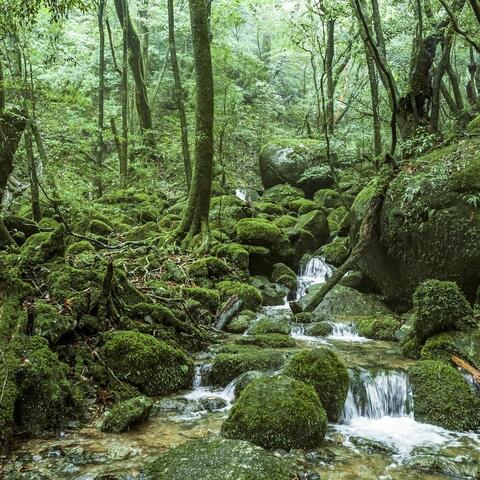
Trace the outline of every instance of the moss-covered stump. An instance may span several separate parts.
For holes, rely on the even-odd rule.
[[[429,337],[438,333],[451,330],[467,330],[475,326],[472,309],[457,284],[452,282],[433,280],[427,280],[419,286],[415,292],[413,299],[415,312],[415,334],[418,342],[421,344]]]
[[[226,349],[215,357],[212,364],[212,368],[209,374],[209,379],[212,384],[219,386],[225,386],[243,373],[251,370],[266,371],[277,369],[283,365],[284,361],[283,354],[277,351],[259,348],[255,346],[241,346],[239,345],[233,348]]]
[[[102,424],[101,429],[103,432],[114,433],[121,433],[128,430],[134,426],[142,423],[147,420],[153,405],[153,401],[143,396],[139,396],[118,403],[108,412],[106,417]]]
[[[287,461],[277,457],[266,451],[245,441],[221,439],[202,439],[190,441],[181,446],[168,451],[145,468],[143,475],[144,480],[278,480],[290,480],[295,478],[295,473]]]
[[[372,317],[363,317],[356,319],[356,326],[360,335],[370,339],[379,340],[394,341],[396,340],[395,333],[400,328],[401,324],[395,317],[388,315],[384,316]]]
[[[279,333],[271,333],[267,334],[261,334],[242,336],[237,342],[238,344],[245,345],[253,345],[264,348],[291,348],[296,346],[296,343],[294,339],[288,335]]]
[[[286,321],[280,320],[276,320],[272,318],[266,317],[261,318],[253,324],[249,332],[250,334],[255,335],[269,334],[274,333],[288,335],[290,331],[290,327]]]
[[[250,285],[237,281],[226,280],[216,284],[216,288],[221,292],[223,300],[227,300],[231,297],[236,295],[240,299],[243,301],[243,306],[245,309],[254,310],[261,306],[263,299],[260,291],[256,288]]]
[[[112,334],[101,350],[101,357],[117,379],[137,387],[141,392],[151,396],[168,394],[189,387],[193,377],[193,363],[183,352],[152,336],[132,331],[119,331]]]
[[[431,360],[420,362],[410,369],[409,373],[412,386],[415,418],[420,421],[434,424],[452,430],[464,431],[480,427],[480,400],[473,391],[471,387],[458,370],[444,362]]]
[[[231,411],[229,416],[222,426],[222,434],[227,437],[246,440],[268,449],[284,449],[317,447],[323,441],[326,431],[326,414],[314,389],[304,383],[285,376],[261,378],[250,383],[241,394]]]
[[[302,351],[296,354],[290,358],[284,370],[284,374],[309,384],[314,387],[318,395],[330,421],[338,421],[346,399],[350,383],[349,375],[344,363],[340,359],[334,351],[326,347],[320,347],[315,349]]]

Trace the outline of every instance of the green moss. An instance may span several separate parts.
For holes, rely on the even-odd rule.
[[[220,294],[217,290],[204,288],[195,287],[193,288],[184,288],[182,291],[183,295],[187,298],[196,300],[204,307],[212,311],[216,311],[220,303],[221,298]]]
[[[268,378],[261,378],[253,381],[243,391],[231,411],[227,419],[222,426],[222,434],[227,437],[246,440],[268,449],[284,449],[318,447],[325,437],[327,423],[325,412],[316,393],[312,387],[294,379],[282,376]]]
[[[235,243],[221,245],[216,251],[216,255],[221,258],[226,258],[230,264],[242,270],[247,270],[249,262],[249,253],[242,245]]]
[[[0,364],[0,385],[2,385],[2,400],[0,403],[0,448],[3,448],[6,444],[13,430],[14,420],[15,405],[18,393],[15,378],[15,373],[17,368],[18,362],[16,358],[12,353],[11,349],[7,348],[7,345],[2,342],[0,345],[1,350],[3,354],[2,362]]]
[[[264,334],[275,333],[287,335],[289,334],[290,328],[287,322],[274,320],[268,317],[264,317],[255,322],[251,328],[249,333],[253,335],[259,335]]]
[[[313,319],[313,314],[309,312],[301,312],[295,315],[295,321],[298,323],[303,324],[307,324],[312,323]]]
[[[322,189],[315,193],[314,198],[315,203],[320,207],[324,207],[330,209],[335,209],[342,206],[343,204],[341,196],[337,191],[329,189]]]
[[[262,197],[262,201],[266,201],[274,203],[282,206],[287,208],[290,203],[295,200],[304,198],[304,194],[302,190],[289,185],[283,184],[274,186],[265,191]]]
[[[427,338],[438,333],[451,330],[464,330],[475,326],[472,309],[457,284],[450,282],[434,280],[427,280],[419,286],[415,292],[413,299],[415,312],[415,334],[419,343],[424,343]]]
[[[64,334],[73,331],[76,325],[75,319],[70,315],[60,312],[57,307],[42,300],[38,300],[35,304],[34,311],[34,330],[36,334],[47,339],[52,344],[56,344]]]
[[[59,225],[59,224],[56,220],[52,218],[44,217],[38,222],[38,226],[43,229],[56,229]]]
[[[271,333],[267,334],[259,334],[243,336],[236,342],[242,345],[253,345],[264,348],[291,348],[296,346],[296,343],[294,339],[288,335],[284,334],[276,333]]]
[[[478,115],[468,124],[467,129],[467,131],[470,133],[480,133],[480,115]]]
[[[193,377],[193,362],[182,352],[157,339],[152,336],[132,331],[117,331],[110,336],[101,351],[101,356],[117,378],[138,388],[147,395],[165,395],[188,387]]]
[[[279,239],[283,237],[283,233],[276,225],[265,219],[254,218],[256,219],[243,219],[238,222],[235,228],[235,233],[241,244],[271,248],[272,246],[276,245]]]
[[[327,221],[331,232],[336,232],[343,228],[344,223],[348,220],[349,213],[347,209],[343,205],[336,208],[331,211],[327,217]],[[348,229],[344,229],[347,230],[344,234],[348,233]]]
[[[265,214],[273,216],[280,216],[284,213],[284,209],[280,206],[272,202],[258,201],[253,204],[254,208],[258,213]]]
[[[67,248],[66,253],[68,255],[77,255],[86,252],[93,252],[96,250],[90,242],[86,240],[83,240],[72,244]]]
[[[296,354],[291,357],[284,370],[284,374],[309,384],[314,387],[320,399],[330,421],[338,421],[346,399],[350,383],[348,372],[344,364],[332,349],[325,347],[320,347],[313,350],[305,350]]]
[[[35,234],[29,237],[23,245],[21,250],[20,259],[21,264],[26,267],[46,262],[58,256],[63,256],[65,249],[65,231],[62,225],[51,233],[47,232],[43,232]]]
[[[121,433],[127,431],[133,426],[137,425],[146,421],[149,415],[153,405],[153,401],[143,396],[139,396],[118,403],[109,411],[102,425],[101,430],[108,433]]]
[[[147,466],[142,476],[145,480],[267,480],[290,480],[295,478],[295,473],[287,461],[249,443],[236,440],[214,439],[191,440],[179,447],[171,449]]]
[[[102,236],[108,236],[112,234],[113,230],[112,226],[103,221],[97,219],[93,219],[90,223],[88,228],[91,233],[94,234]]]
[[[157,223],[150,221],[150,222],[134,227],[127,232],[125,236],[125,241],[140,241],[157,238],[160,232]]]
[[[316,322],[311,325],[307,328],[306,333],[311,336],[313,336],[324,337],[332,334],[333,332],[333,326],[331,322],[326,321],[322,321],[320,322]]]
[[[192,263],[188,268],[188,272],[191,277],[197,278],[220,279],[227,275],[230,271],[230,267],[222,260],[216,257],[208,257],[202,258]]]
[[[447,429],[462,431],[474,429],[480,427],[480,401],[459,371],[444,362],[428,360],[420,362],[410,369],[409,373],[412,386],[415,418],[420,421],[434,424]]]
[[[295,212],[301,215],[318,209],[318,206],[314,201],[306,199],[296,199],[298,200],[293,200],[289,205],[289,210],[293,212]]]
[[[273,222],[275,225],[281,229],[286,229],[294,227],[296,224],[297,220],[294,216],[288,215],[283,215],[279,217],[274,219]]]
[[[395,333],[401,326],[398,320],[392,316],[380,316],[378,317],[363,317],[356,320],[357,329],[360,335],[372,339],[378,340],[395,341]]]
[[[305,230],[312,234],[315,239],[317,244],[320,245],[325,242],[328,238],[330,234],[329,230],[328,223],[324,214],[318,210],[316,210],[309,213],[299,216],[296,227],[297,230]]]
[[[243,306],[245,309],[256,310],[261,305],[263,300],[260,291],[256,288],[250,285],[236,281],[230,281],[226,280],[216,284],[216,287],[221,293],[224,300],[228,300],[232,296],[236,295],[239,299],[243,300]]]
[[[233,380],[243,373],[252,370],[267,371],[279,368],[283,363],[283,353],[272,350],[263,349],[253,346],[236,345],[226,349],[215,357],[212,364],[212,368],[209,374],[209,379],[212,384],[224,387]]]
[[[237,334],[241,334],[245,332],[249,327],[252,321],[255,317],[255,314],[252,312],[247,310],[242,312],[237,316],[230,321],[224,329],[229,333]]]
[[[281,277],[286,276],[290,277],[296,281],[297,277],[297,276],[293,270],[289,267],[283,263],[278,263],[273,266],[272,276],[271,277],[273,282],[278,282],[278,281]]]
[[[350,241],[349,237],[336,237],[332,242],[322,247],[321,253],[324,257],[326,262],[336,267],[340,267],[348,258],[350,251]]]

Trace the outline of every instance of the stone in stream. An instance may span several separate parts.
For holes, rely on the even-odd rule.
[[[289,360],[283,372],[285,374],[313,386],[318,394],[324,408],[330,421],[338,421],[345,403],[350,383],[348,372],[343,362],[334,351],[326,347],[320,347],[315,349],[302,351],[292,356]]]
[[[480,399],[459,371],[448,364],[440,361],[428,360],[420,362],[411,368],[409,372],[413,395],[415,420],[430,423],[447,429],[461,431],[477,429],[480,425]]]
[[[218,330],[224,330],[235,316],[240,312],[243,306],[243,300],[234,295],[223,305],[221,310],[217,316],[216,321],[215,328]]]
[[[101,429],[103,432],[114,433],[121,433],[127,431],[133,426],[137,425],[146,421],[147,420],[153,405],[153,401],[143,396],[139,396],[118,403],[109,411],[102,425]]]
[[[327,422],[326,414],[313,387],[292,378],[284,376],[276,376],[262,378],[252,381],[243,391],[231,411],[227,419],[222,426],[222,434],[228,438],[247,440],[264,448],[289,450],[293,448],[306,448],[319,446],[325,437]]]
[[[381,315],[383,316],[363,317],[357,318],[355,321],[356,327],[360,335],[364,337],[376,340],[395,341],[396,339],[396,333],[399,329],[401,325],[398,319],[391,315]]]
[[[281,334],[288,335],[290,331],[290,325],[282,319],[277,320],[266,316],[261,318],[253,324],[250,329],[249,333],[253,335],[265,334],[276,333]]]
[[[266,348],[292,348],[296,346],[295,340],[290,336],[286,334],[278,333],[270,333],[266,334],[246,335],[238,339],[237,343],[243,345],[255,345],[259,347]]]
[[[203,439],[190,441],[180,446],[170,450],[153,461],[144,470],[142,476],[143,480],[259,480],[290,480],[295,478],[295,471],[287,461],[245,441],[221,439]]]
[[[245,333],[248,329],[253,320],[255,319],[256,315],[253,311],[249,310],[242,310],[240,314],[236,316],[226,325],[225,330],[226,332],[234,334],[241,334]]]

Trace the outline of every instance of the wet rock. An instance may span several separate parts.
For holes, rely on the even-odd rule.
[[[385,453],[392,455],[392,454],[396,453],[395,449],[391,448],[384,443],[370,439],[365,438],[361,437],[350,437],[350,441],[356,446],[370,453],[376,452]]]
[[[250,283],[261,292],[263,300],[263,305],[267,306],[271,306],[282,305],[286,296],[288,293],[288,289],[281,285],[272,283],[267,279],[269,278],[262,276],[251,276],[250,279]]]
[[[248,440],[264,448],[275,449],[281,448],[287,450],[297,448],[318,446],[323,440],[326,430],[326,414],[314,389],[304,383],[288,377],[280,376],[261,378],[253,381],[246,387],[233,407],[227,419],[222,426],[222,434],[230,438]]]
[[[149,415],[153,405],[153,401],[143,396],[139,396],[118,403],[109,411],[102,425],[101,431],[111,433],[122,433],[134,426],[142,423],[146,421]]]
[[[307,335],[314,336],[322,337],[330,335],[333,333],[333,326],[331,322],[325,321],[316,322],[311,325],[307,327],[306,331]]]
[[[253,381],[265,375],[263,372],[257,371],[249,371],[244,373],[239,376],[235,385],[235,389],[234,393],[236,398],[240,395],[243,390]]]
[[[169,413],[172,412],[177,413],[181,413],[185,412],[189,402],[186,398],[164,398],[154,403],[151,412],[150,416],[155,416],[161,413],[165,412]]]
[[[274,333],[288,335],[290,331],[290,327],[288,323],[283,320],[283,318],[266,317],[262,317],[253,324],[249,331],[249,334],[254,335],[269,334]]]
[[[213,397],[203,398],[200,400],[200,404],[203,410],[205,410],[209,412],[220,410],[224,408],[228,405],[226,400],[222,398],[211,396]]]
[[[237,342],[238,344],[245,345],[253,345],[264,348],[292,348],[296,346],[296,342],[293,338],[286,334],[276,333],[270,333],[268,334],[262,334],[250,335],[242,336]]]
[[[243,334],[249,327],[251,323],[255,317],[255,313],[251,311],[246,311],[244,310],[238,315],[229,322],[225,328],[228,333],[239,334]]]
[[[363,317],[355,319],[355,323],[359,334],[364,337],[377,340],[394,341],[396,338],[396,333],[400,326],[399,320],[393,316],[389,315],[373,317]]]

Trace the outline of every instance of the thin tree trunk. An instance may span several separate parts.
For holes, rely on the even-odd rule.
[[[326,118],[328,132],[332,135],[334,127],[334,77],[333,66],[335,51],[335,20],[329,19],[326,23],[326,33],[327,40],[326,44],[325,61],[327,84],[327,95]]]
[[[469,0],[472,8],[477,19],[480,24],[480,4],[478,0]]]
[[[105,28],[104,24],[105,20],[105,14],[106,0],[99,0],[98,15],[99,43],[99,55],[98,100],[98,135],[96,157],[97,172],[96,175],[96,183],[97,195],[101,197],[103,188],[102,186],[101,169],[104,158],[104,138],[105,116]]]
[[[457,117],[459,116],[461,112],[459,111],[456,103],[444,81],[442,81],[441,84],[441,93],[453,115]]]
[[[121,92],[122,118],[122,136],[120,142],[121,150],[120,161],[120,182],[123,187],[126,187],[128,174],[128,125],[129,127],[128,118],[128,47],[129,26],[128,18],[124,10],[122,17],[123,39],[122,48],[122,69]],[[125,0],[122,3],[122,8],[126,8]]]
[[[212,185],[214,148],[213,135],[214,113],[214,90],[209,25],[209,17],[205,0],[189,0],[194,62],[195,66],[196,88],[196,120],[195,161],[191,187],[187,204],[182,221],[176,233],[178,237],[186,239],[186,245],[191,246],[196,235],[200,234],[200,240],[199,251],[204,251],[208,248],[209,238],[209,227],[208,222]]]
[[[458,77],[453,67],[450,62],[446,65],[446,69],[450,82],[457,107],[460,112],[464,111],[465,107],[459,83]]]
[[[145,75],[145,81],[147,82],[149,74],[149,53],[150,35],[148,26],[149,8],[149,0],[139,0],[138,11],[138,28],[140,35],[140,39],[142,47],[142,51],[144,63]]]
[[[387,60],[386,45],[384,34],[378,0],[372,0],[372,13],[373,23],[375,31],[379,52],[383,61],[386,62]]]
[[[42,215],[40,204],[40,194],[38,174],[38,164],[33,151],[33,146],[32,133],[30,127],[25,129],[24,137],[25,149],[29,172],[30,179],[31,201],[32,213],[33,219],[37,222],[41,221]]]
[[[3,63],[1,53],[0,56],[0,114],[1,114],[5,111],[6,105],[6,99],[4,82]]]
[[[374,154],[376,158],[382,153],[382,147],[381,126],[379,108],[379,101],[378,80],[373,59],[369,56],[368,50],[365,50],[369,79],[371,96],[372,110],[372,118],[374,138]]]
[[[188,190],[190,189],[192,177],[192,170],[188,134],[188,127],[185,107],[184,92],[181,80],[181,76],[177,56],[177,52],[175,34],[175,19],[174,4],[173,0],[168,0],[168,13],[169,35],[170,54],[171,62],[175,85],[175,90],[181,130],[182,149],[185,173]]]

